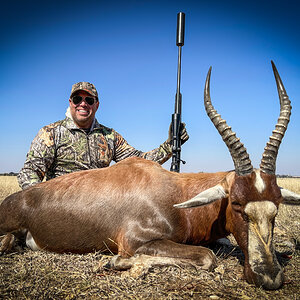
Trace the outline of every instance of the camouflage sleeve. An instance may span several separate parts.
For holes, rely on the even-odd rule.
[[[115,132],[115,138],[114,142],[115,146],[115,155],[114,160],[117,162],[126,158],[135,156],[158,162],[160,164],[162,164],[168,160],[172,155],[171,145],[167,142],[167,141],[163,143],[157,148],[147,152],[144,152],[137,150],[133,147],[127,143],[127,142],[119,133]]]
[[[18,182],[21,188],[25,189],[40,182],[42,182],[46,174],[49,170],[54,161],[55,149],[53,135],[53,131],[50,125],[42,128],[32,142],[29,152],[27,154],[26,160],[23,167],[17,176]]]

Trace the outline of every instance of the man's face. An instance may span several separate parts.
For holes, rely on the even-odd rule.
[[[80,128],[86,129],[90,128],[92,124],[97,110],[99,105],[99,101],[96,101],[96,98],[92,96],[88,93],[84,91],[77,91],[72,97],[76,96],[80,96],[84,99],[78,104],[74,104],[71,98],[69,99],[70,109],[71,115],[76,125]],[[85,97],[91,97],[95,99],[95,100],[94,104],[90,105],[85,101]]]

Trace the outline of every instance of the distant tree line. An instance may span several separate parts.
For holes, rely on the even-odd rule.
[[[276,175],[277,178],[300,178],[299,176],[285,175]]]
[[[16,176],[19,174],[17,173],[12,172],[8,173],[0,173],[1,176]]]

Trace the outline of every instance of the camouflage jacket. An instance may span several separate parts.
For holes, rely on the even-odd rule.
[[[96,119],[89,133],[77,127],[71,118],[67,117],[64,120],[56,122],[42,128],[34,139],[29,150],[24,166],[18,174],[18,181],[21,188],[24,189],[35,184],[40,182],[44,179],[48,180],[72,172],[96,168],[108,167],[112,160],[116,162],[131,156],[136,156],[155,161],[161,164],[168,160],[171,156],[171,147],[169,143],[165,142],[155,149],[148,152],[142,152],[129,145],[123,137],[114,130],[106,127],[98,123]]]

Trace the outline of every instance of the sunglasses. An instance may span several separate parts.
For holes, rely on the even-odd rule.
[[[83,100],[83,98],[88,105],[93,105],[96,101],[96,99],[92,97],[86,96],[88,97],[84,97],[77,95],[75,96],[73,96],[71,100],[72,100],[73,104],[76,105],[80,104]]]

